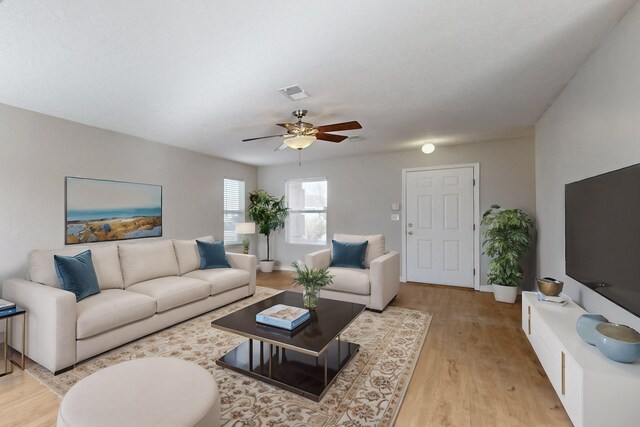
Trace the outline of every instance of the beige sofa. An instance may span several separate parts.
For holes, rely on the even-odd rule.
[[[399,290],[400,264],[398,251],[386,252],[384,235],[357,235],[335,234],[333,240],[344,242],[361,242],[368,241],[365,257],[365,269],[334,267],[330,267],[331,259],[331,248],[305,255],[304,263],[310,268],[328,268],[333,277],[333,284],[321,290],[320,297],[364,304],[370,309],[376,311],[382,311],[395,297]]]
[[[27,309],[26,356],[55,373],[65,370],[78,362],[169,326],[254,294],[256,283],[256,256],[226,253],[231,268],[199,270],[200,258],[195,240],[158,240],[150,242],[83,246],[79,245],[58,250],[36,250],[30,254],[28,262],[29,280],[11,279],[3,283],[3,298]],[[101,292],[77,302],[73,293],[61,289],[55,270],[53,254],[72,256],[91,248],[93,261]],[[10,346],[20,350],[21,343],[17,329],[19,322],[14,322]],[[214,241],[211,235],[198,240]]]

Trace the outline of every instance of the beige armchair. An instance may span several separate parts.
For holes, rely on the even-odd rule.
[[[305,255],[305,264],[310,268],[323,268],[328,267],[333,276],[333,284],[321,290],[320,297],[364,304],[371,310],[381,312],[395,297],[399,290],[400,264],[398,251],[385,252],[385,242],[384,235],[357,235],[335,234],[334,240],[344,242],[360,242],[369,241],[365,257],[365,269],[334,267],[330,267],[331,259],[331,249],[326,249]]]

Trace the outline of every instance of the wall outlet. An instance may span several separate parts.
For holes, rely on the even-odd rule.
[[[396,222],[400,220],[399,214],[391,214],[391,221],[396,221]]]

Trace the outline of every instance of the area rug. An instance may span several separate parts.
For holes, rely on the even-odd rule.
[[[154,356],[175,357],[196,363],[208,370],[217,380],[222,404],[222,426],[389,426],[393,424],[413,372],[431,321],[431,314],[390,306],[382,313],[364,312],[349,327],[341,337],[361,345],[360,351],[343,370],[320,402],[315,402],[215,365],[215,360],[242,342],[245,338],[215,329],[209,325],[212,320],[281,292],[267,288],[258,287],[253,297],[237,302],[115,349],[78,364],[74,370],[55,376],[37,364],[27,371],[61,397],[79,380],[103,368],[128,360]]]

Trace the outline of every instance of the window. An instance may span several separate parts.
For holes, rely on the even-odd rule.
[[[289,211],[288,225],[286,229],[286,242],[292,244],[325,245],[327,232],[327,178],[316,178],[312,179],[298,179],[286,181],[286,198]]]
[[[229,179],[224,179],[224,240],[225,244],[240,244],[243,236],[239,235],[235,233],[235,224],[245,222],[245,181]]]

